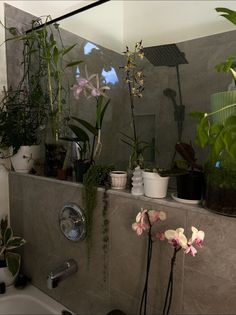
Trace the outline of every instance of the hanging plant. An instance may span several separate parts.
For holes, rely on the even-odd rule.
[[[93,215],[97,202],[97,186],[103,186],[108,180],[109,172],[115,169],[112,165],[105,166],[99,165],[92,165],[84,176],[83,183],[83,192],[82,190],[86,219],[86,224],[87,238],[86,236],[88,247],[88,258],[90,255],[90,250],[92,242]],[[107,205],[104,205],[105,211],[105,215],[103,210],[103,219],[104,217],[103,227],[105,223],[106,229],[108,224],[106,220],[107,209]],[[103,228],[103,233],[105,230]]]

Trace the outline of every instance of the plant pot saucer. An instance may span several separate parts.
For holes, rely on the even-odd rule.
[[[201,200],[192,200],[179,198],[178,199],[177,194],[178,193],[174,192],[172,194],[171,192],[171,197],[176,201],[182,203],[196,205],[201,203]]]

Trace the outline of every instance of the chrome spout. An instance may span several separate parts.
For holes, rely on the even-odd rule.
[[[52,289],[57,287],[59,283],[60,282],[65,279],[69,276],[77,272],[78,268],[76,261],[74,259],[70,259],[66,261],[61,265],[53,271],[50,272],[47,277],[47,285],[48,289]]]

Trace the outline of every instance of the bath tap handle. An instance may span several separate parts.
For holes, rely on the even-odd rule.
[[[53,271],[50,272],[47,277],[47,285],[49,289],[51,289],[57,287],[58,283],[66,278],[71,275],[77,272],[78,268],[76,261],[74,259],[70,259],[66,261],[61,265]]]

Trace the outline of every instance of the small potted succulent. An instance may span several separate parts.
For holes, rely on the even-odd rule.
[[[14,283],[19,271],[20,265],[20,255],[11,251],[18,248],[25,244],[25,240],[21,237],[13,236],[12,228],[8,224],[7,218],[3,218],[5,219],[1,219],[0,226],[0,282],[4,282],[8,286]]]

